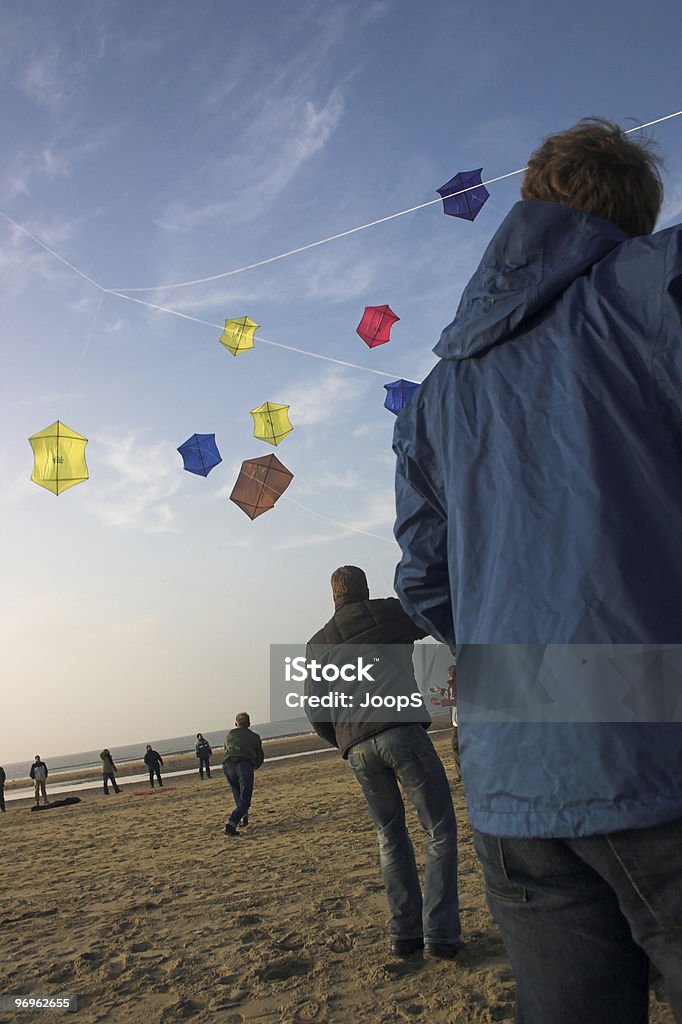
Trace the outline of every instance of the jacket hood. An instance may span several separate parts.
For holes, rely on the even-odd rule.
[[[613,223],[556,203],[534,200],[516,202],[489,244],[479,266],[464,291],[454,320],[442,333],[434,352],[443,359],[463,359],[480,354],[513,332],[527,319],[542,310],[576,279],[630,236]]]

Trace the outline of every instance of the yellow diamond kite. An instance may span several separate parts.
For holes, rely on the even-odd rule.
[[[225,329],[219,340],[234,356],[242,353],[254,347],[254,332],[260,325],[251,320],[248,316],[237,319],[225,319]]]
[[[250,411],[254,421],[254,436],[275,446],[279,444],[293,428],[288,415],[289,405],[266,402],[260,406]]]
[[[89,475],[85,459],[85,449],[88,440],[59,421],[55,423],[29,438],[34,455],[34,467],[31,480],[58,495],[65,490],[88,479]]]

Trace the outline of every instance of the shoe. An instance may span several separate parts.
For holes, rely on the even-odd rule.
[[[426,958],[434,958],[448,960],[455,960],[463,947],[462,943],[427,942],[425,946],[424,954]]]
[[[249,823],[248,818],[249,817],[243,817],[241,821],[241,827],[247,827]]]
[[[234,837],[240,837],[240,834],[234,826],[229,823],[225,824],[225,834]]]
[[[408,957],[416,954],[424,949],[424,939],[392,939],[392,951],[394,955],[401,957]]]

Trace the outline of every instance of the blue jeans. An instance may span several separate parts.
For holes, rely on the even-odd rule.
[[[458,944],[461,940],[457,887],[457,828],[450,790],[443,766],[424,728],[414,724],[391,728],[351,746],[348,755],[349,763],[362,789],[377,830],[382,873],[391,915],[391,937],[398,940],[423,938],[427,942]],[[404,804],[398,783],[414,806],[426,837],[424,891],[423,900],[413,847],[406,828]]]
[[[254,766],[249,762],[242,761],[238,762],[225,762],[222,767],[229,786],[230,785],[236,806],[228,820],[228,824],[236,828],[243,818],[247,818],[252,798],[254,783]]]
[[[507,839],[474,832],[474,842],[484,870],[489,907],[500,928],[516,976],[517,998],[515,1021],[519,1024],[577,1024],[612,1021],[618,1024],[645,1024],[648,1018],[649,959],[663,976],[675,1021],[682,1024],[682,820],[639,830],[631,829],[610,834],[568,839]]]

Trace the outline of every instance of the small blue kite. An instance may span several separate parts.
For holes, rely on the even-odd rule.
[[[470,171],[459,172],[437,190],[443,200],[443,209],[445,214],[468,220],[473,222],[489,197],[489,193],[482,183],[482,168]]]
[[[400,379],[391,383],[383,385],[387,392],[384,404],[384,407],[396,415],[408,404],[420,384],[408,380]]]
[[[185,471],[206,477],[213,468],[223,460],[215,443],[215,434],[194,434],[176,450],[182,455]]]

